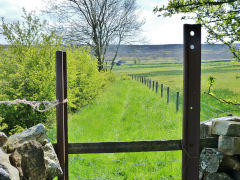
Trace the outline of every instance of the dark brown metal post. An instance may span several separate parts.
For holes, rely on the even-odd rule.
[[[64,105],[64,128],[65,134],[64,132],[65,138],[65,180],[68,180],[69,179],[68,156],[68,115],[67,102],[65,102]],[[66,52],[63,52],[63,72],[64,88],[64,100],[67,99],[67,57]]]
[[[176,112],[180,111],[179,110],[179,92],[177,92],[176,95]]]
[[[158,93],[158,80],[156,83],[156,93]]]
[[[63,172],[63,176],[62,176],[57,179],[61,180],[65,180],[65,139],[64,120],[64,104],[62,103],[64,99],[64,82],[63,73],[64,75],[63,68],[63,52],[61,51],[56,51],[56,99],[61,103],[56,106],[56,110],[57,128],[57,155]]]
[[[170,89],[171,88],[167,87],[167,104],[169,104],[169,99],[170,93]]]
[[[201,25],[196,24],[196,25],[185,24],[184,27],[184,73],[183,96],[183,131],[182,154],[182,180],[199,180],[199,161],[200,139],[200,95],[201,63]]]
[[[161,99],[163,96],[163,84],[161,84]]]

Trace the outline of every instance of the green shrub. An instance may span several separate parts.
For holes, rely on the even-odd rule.
[[[56,92],[55,57],[55,51],[63,49],[61,38],[57,36],[54,32],[46,32],[44,23],[41,23],[40,20],[31,13],[27,14],[24,10],[23,22],[7,23],[2,19],[2,25],[3,33],[10,44],[8,48],[0,48],[0,101],[20,99],[25,99],[29,101],[44,101],[42,100],[54,101],[56,98],[55,92]],[[93,101],[111,81],[114,76],[107,73],[100,73],[97,69],[97,60],[90,55],[89,54],[89,50],[83,47],[78,48],[66,46],[68,71],[68,89],[69,109],[75,111],[81,107]],[[54,108],[50,111],[42,113],[35,111],[28,105],[20,104],[14,105],[0,104],[0,118],[1,116],[0,127],[4,127],[3,131],[9,134],[15,133],[41,122],[48,126],[52,124],[55,115]]]

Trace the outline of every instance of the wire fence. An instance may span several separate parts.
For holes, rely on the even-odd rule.
[[[151,90],[157,92],[155,93],[159,93],[161,98],[165,98],[167,100],[165,100],[167,104],[171,102],[175,103],[176,105],[176,112],[177,112],[182,108],[183,102],[183,98],[181,90],[172,89],[172,88],[168,86],[153,80],[149,77],[142,76],[139,74],[128,74],[132,79],[137,81],[147,86]],[[240,108],[232,108],[234,107],[230,105],[227,107],[223,107],[219,105],[218,107],[215,106],[205,102],[202,99],[201,104],[201,121],[205,121],[222,116],[230,115],[235,114],[240,114]]]
[[[176,155],[170,155],[177,152],[156,152],[159,156],[156,161],[151,160],[147,161],[133,153],[134,155],[125,154],[119,157],[120,156],[116,154],[106,155],[107,154],[99,155],[94,155],[92,158],[91,155],[73,155],[69,158],[70,168],[70,175],[71,179],[85,179],[89,180],[94,179],[114,180],[125,179],[148,179],[171,180],[181,180],[181,156],[177,158]]]
[[[181,96],[179,91],[172,90],[169,86],[167,86],[162,83],[161,84],[157,81],[152,80],[151,78],[146,78],[148,77],[132,74],[127,74],[133,79],[131,80],[135,80],[145,85],[151,90],[159,94],[160,92],[160,97],[163,98],[167,97],[166,98],[166,103],[169,104],[170,102],[174,102],[176,105],[176,112],[178,112],[182,103],[182,98],[179,97]]]

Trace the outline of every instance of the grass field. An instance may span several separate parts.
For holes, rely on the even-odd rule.
[[[138,82],[130,80],[118,80],[94,103],[85,107],[79,112],[71,116],[69,120],[69,142],[76,142],[124,141],[139,140],[158,140],[177,139],[181,138],[182,130],[182,108],[177,114],[175,107],[175,91],[179,91],[182,96],[182,64],[162,64],[160,65],[126,65],[118,67],[115,71],[118,74],[130,73],[135,74],[144,75],[160,83],[164,83],[164,87],[169,86],[171,87],[170,105],[166,105],[166,95],[162,98],[144,85]],[[181,179],[181,151],[173,152],[156,152],[134,153],[104,154],[70,155],[70,179],[175,179]],[[239,75],[240,65],[229,62],[220,62],[216,63],[202,63],[202,85],[201,108],[201,120],[207,120],[214,117],[224,116],[231,112],[234,115],[240,115],[240,107],[220,103],[208,95],[204,94],[207,89],[207,79],[210,75],[215,77],[216,81],[213,92],[220,97],[233,100],[240,101],[240,87],[238,86],[240,79],[236,78]],[[50,133],[51,139],[55,139],[53,135],[54,131]]]

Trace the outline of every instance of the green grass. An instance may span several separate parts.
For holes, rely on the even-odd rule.
[[[181,118],[182,116],[181,111],[176,113],[174,102],[167,105],[165,99],[161,99],[159,95],[149,90],[146,86],[134,81],[125,80],[116,81],[95,103],[84,108],[79,112],[73,115],[69,120],[69,142],[96,142],[119,141],[146,140],[157,140],[180,139],[182,133]],[[170,175],[180,180],[181,172],[181,151],[173,152],[155,152],[133,153],[103,154],[70,155],[70,179],[77,179],[86,178],[95,179],[99,178],[110,179],[159,179],[164,178],[171,179]]]
[[[174,103],[167,105],[160,97],[143,85],[133,81],[118,81],[113,84],[111,88],[106,91],[102,97],[93,104],[82,109],[82,111],[74,115],[69,121],[69,142],[93,142],[116,141],[149,140],[161,140],[181,138],[181,113],[175,113]],[[80,160],[73,160],[70,164],[70,169],[71,179],[80,177],[85,178],[126,179],[155,179],[165,177],[170,179],[169,175],[180,177],[181,159],[180,152],[153,152],[149,153],[130,153],[108,154],[82,155],[71,155],[70,158],[80,158]],[[177,162],[167,162],[165,161],[176,161]],[[170,168],[173,171],[169,172]]]
[[[160,93],[157,94],[150,90],[144,85],[136,81],[124,80],[116,81],[102,96],[97,99],[95,103],[85,107],[79,112],[73,115],[69,119],[69,142],[96,142],[144,140],[157,140],[180,139],[182,132],[182,77],[183,69],[182,64],[163,64],[161,65],[126,65],[118,67],[115,71],[119,74],[126,73],[145,75],[154,80],[164,84],[164,97],[160,99]],[[181,179],[181,151],[174,152],[156,152],[134,153],[100,154],[74,155],[70,155],[70,179],[168,179]],[[201,121],[207,120],[216,117],[225,116],[229,113],[240,116],[240,107],[221,103],[208,95],[204,94],[207,89],[207,79],[210,75],[215,77],[216,81],[213,91],[217,96],[227,99],[232,99],[240,102],[240,90],[239,83],[240,79],[236,78],[240,71],[240,65],[229,62],[218,62],[214,63],[202,63],[202,74],[201,117]],[[180,91],[180,111],[176,113],[175,105],[176,91]],[[170,105],[166,104],[166,86],[170,86]],[[54,139],[53,135],[55,132],[50,133],[51,139]]]

